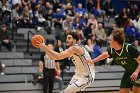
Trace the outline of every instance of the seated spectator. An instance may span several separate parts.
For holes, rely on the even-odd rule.
[[[47,25],[46,26],[45,28],[48,34],[51,34],[52,26],[52,19],[53,11],[51,9],[47,12],[48,13],[44,15],[44,17],[46,20]]]
[[[81,3],[78,4],[78,9],[77,7],[75,12],[80,14],[81,18],[86,12],[87,11],[83,8]]]
[[[83,34],[82,27],[81,28],[80,26],[76,28],[76,32],[79,37],[79,38],[81,42],[85,40],[83,39],[85,39]]]
[[[95,35],[97,36],[96,39],[99,43],[101,47],[102,46],[106,45],[107,40],[106,36],[107,37],[104,29],[101,23],[100,24],[99,22],[98,27],[95,31]]]
[[[12,44],[9,38],[8,30],[6,25],[4,24],[3,24],[0,31],[0,38],[1,46],[5,46],[9,51],[12,51]],[[0,47],[0,49],[1,49],[1,48]]]
[[[70,30],[66,27],[65,27],[63,32],[61,32],[60,37],[60,39],[65,46],[66,43],[66,37],[69,32],[71,32],[71,30]]]
[[[73,29],[76,30],[76,28],[84,26],[83,25],[83,20],[79,13],[76,13],[75,18],[73,20]]]
[[[137,5],[138,4],[134,4],[134,6],[132,3],[130,10],[131,14],[131,18],[134,19],[139,13],[139,9]]]
[[[113,23],[111,27],[110,26],[109,30],[107,34],[107,37],[109,37],[113,30],[116,30],[118,28],[117,23]]]
[[[67,3],[65,12],[67,16],[68,15],[72,17],[74,16],[74,11],[73,13],[72,5],[69,3]]]
[[[12,10],[11,15],[11,19],[15,26],[18,27],[22,27],[23,26],[23,22],[22,17],[21,17],[19,12],[20,10],[19,11],[20,5],[19,4],[15,4],[13,9]]]
[[[88,28],[84,30],[84,34],[85,38],[89,38],[93,32],[94,33],[95,33],[96,25],[93,23],[94,24],[90,23],[88,27],[86,27]]]
[[[36,9],[33,13],[32,24],[33,25],[36,27],[37,26],[44,27],[46,25],[45,22],[46,21],[42,14],[40,13],[41,5],[39,3],[36,7]]]
[[[133,43],[133,44],[140,53],[140,47],[138,39],[137,41],[136,39]]]
[[[8,24],[10,21],[11,9],[10,5],[6,0],[2,0],[2,12],[1,10],[2,14],[2,19],[3,23]]]
[[[53,14],[53,17],[54,27],[58,29],[62,29],[62,25],[64,18],[63,14],[60,13],[61,10],[59,8],[55,11],[57,12]]]
[[[21,16],[22,16],[23,24],[24,24],[23,27],[32,27],[32,19],[31,21],[32,17],[31,19],[31,14],[28,6],[26,5],[23,10]]]
[[[93,23],[91,24],[95,24],[96,28],[98,27],[98,23],[96,18],[94,14],[91,14],[89,17],[87,25],[89,26],[89,24]]]
[[[119,16],[120,20],[118,24],[119,26],[123,26],[125,22],[126,22],[129,17],[130,19],[130,13],[129,15],[126,8],[122,8],[124,9],[120,12]]]
[[[92,34],[90,38],[93,46],[93,56],[91,57],[95,58],[101,54],[102,52],[102,50],[98,43],[97,43],[95,34]],[[103,64],[104,66],[105,62],[106,61],[102,62],[101,62],[100,66],[101,65]],[[96,65],[97,65],[97,64],[96,63]]]
[[[103,8],[103,1],[102,0],[98,0],[95,2],[96,8],[94,11],[94,14],[97,16],[101,16],[105,15],[105,12]]]
[[[132,21],[131,21],[128,27],[126,28],[125,33],[127,41],[127,42],[132,43],[134,40],[139,39],[140,39],[140,33],[138,32],[138,28],[135,27]]]
[[[90,38],[88,38],[85,43],[85,47],[89,53],[92,59],[95,58],[93,50],[93,45]]]
[[[140,15],[137,15],[133,21],[135,27],[138,28],[138,29],[140,33]]]
[[[107,0],[104,5],[104,10],[106,11],[106,15],[112,17],[116,16],[115,15],[115,11],[112,5],[111,0]]]
[[[72,30],[73,28],[72,22],[72,18],[70,16],[66,16],[66,18],[63,22],[62,25],[63,29],[67,27],[69,29],[67,30]]]
[[[94,4],[93,0],[88,0],[86,6],[88,12],[91,13],[95,10],[95,2]]]

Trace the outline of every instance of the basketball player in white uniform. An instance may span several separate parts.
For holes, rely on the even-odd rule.
[[[72,78],[69,85],[68,86],[64,91],[64,93],[76,93],[77,91],[81,91],[87,87],[92,83],[93,83],[95,76],[95,72],[93,63],[92,65],[85,63],[85,60],[90,58],[89,54],[88,53],[81,45],[77,44],[77,42],[79,39],[78,35],[76,33],[72,32],[68,34],[67,33],[66,43],[69,48],[64,51],[63,51],[59,53],[49,49],[45,44],[46,43],[41,43],[38,41],[37,40],[38,44],[35,45],[38,46],[44,50],[45,50],[46,54],[52,59],[54,60],[58,60],[63,59],[67,57],[71,57],[73,62],[75,66],[75,74]]]

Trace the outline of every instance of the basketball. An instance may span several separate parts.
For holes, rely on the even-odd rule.
[[[36,48],[40,48],[41,47],[35,45],[39,42],[43,43],[45,40],[43,36],[41,35],[34,35],[32,38],[31,42],[34,47]],[[38,42],[37,43],[37,41],[38,41]]]

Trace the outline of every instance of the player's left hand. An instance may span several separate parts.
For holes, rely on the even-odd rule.
[[[135,81],[137,79],[138,73],[136,72],[134,72],[130,77],[132,81]]]

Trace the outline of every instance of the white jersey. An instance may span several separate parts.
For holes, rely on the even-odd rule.
[[[91,58],[88,52],[84,47],[77,44],[75,45],[78,46],[79,46],[83,48],[84,50],[84,54],[80,56],[75,54],[71,56],[73,62],[75,66],[75,74],[82,77],[87,77],[91,80],[89,81],[92,82],[94,81],[95,74],[95,70],[94,65],[91,65],[91,66],[85,63],[84,60],[86,60],[87,57],[88,59]]]

